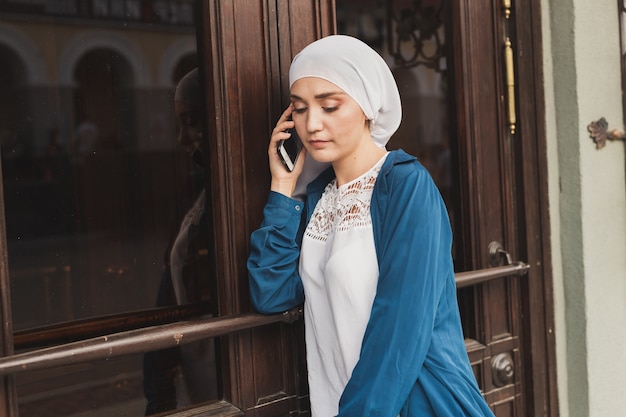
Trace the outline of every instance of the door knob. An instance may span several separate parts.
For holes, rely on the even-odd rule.
[[[491,361],[492,372],[492,376],[493,382],[496,387],[500,387],[509,384],[513,381],[514,377],[514,363],[512,357],[510,353],[500,353],[493,357]]]

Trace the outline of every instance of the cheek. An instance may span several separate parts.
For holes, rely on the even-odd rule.
[[[344,115],[336,121],[335,125],[337,130],[347,134],[351,133],[356,134],[360,134],[369,124],[362,112],[354,112],[349,114]]]

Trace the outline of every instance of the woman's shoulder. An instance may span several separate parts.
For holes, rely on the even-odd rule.
[[[389,154],[381,170],[381,173],[386,180],[392,182],[400,182],[408,180],[410,176],[414,181],[419,182],[421,181],[432,182],[431,176],[427,169],[420,163],[416,157],[407,153],[401,149],[389,151]]]

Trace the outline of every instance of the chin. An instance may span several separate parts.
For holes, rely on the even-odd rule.
[[[323,150],[308,150],[308,154],[316,161],[322,163],[331,163],[336,159],[335,155],[330,153]]]

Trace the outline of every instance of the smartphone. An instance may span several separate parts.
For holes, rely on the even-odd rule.
[[[287,129],[291,134],[291,138],[284,140],[280,140],[278,143],[278,154],[288,171],[293,171],[299,154],[302,148],[302,142],[297,133],[295,128]]]

